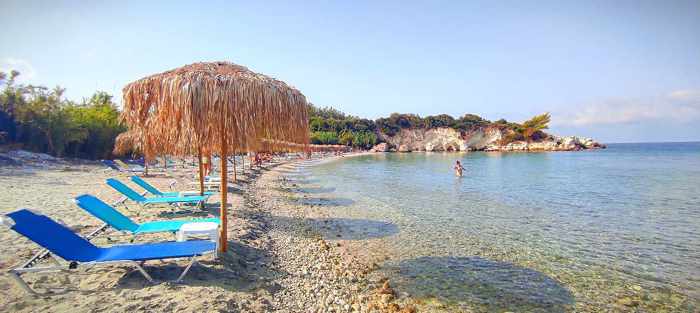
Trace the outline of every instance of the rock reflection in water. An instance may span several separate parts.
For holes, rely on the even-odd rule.
[[[281,223],[290,223],[294,224],[307,223],[325,239],[330,240],[361,240],[391,236],[399,233],[399,229],[397,225],[389,222],[365,219],[343,218],[303,218],[305,219],[277,216],[273,218]],[[302,235],[315,236],[314,232],[309,232]]]
[[[306,205],[325,206],[349,206],[355,203],[355,201],[351,199],[347,198],[333,198],[313,197],[308,198],[304,198],[299,200],[302,204]]]
[[[404,260],[394,264],[387,264],[385,270],[399,273],[393,282],[399,291],[406,292],[417,298],[436,298],[447,303],[471,309],[501,312],[505,310],[524,312],[564,312],[573,308],[574,300],[572,294],[557,281],[540,272],[509,263],[493,261],[478,257],[419,257],[419,258]]]

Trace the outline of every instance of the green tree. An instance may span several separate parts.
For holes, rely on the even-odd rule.
[[[338,143],[342,145],[351,145],[353,144],[353,140],[355,136],[352,131],[347,130],[345,130],[341,132],[339,137],[338,139]]]
[[[48,88],[40,86],[27,86],[24,91],[26,95],[26,104],[15,108],[15,120],[20,125],[21,135],[25,143],[33,145],[35,149],[48,152],[60,156],[64,154],[66,146],[74,142],[78,142],[82,140],[86,137],[86,132],[79,127],[64,108],[73,104],[62,99],[63,94],[66,90],[59,87],[49,90]]]
[[[73,151],[76,155],[88,157],[107,158],[110,156],[113,149],[115,137],[119,134],[127,129],[119,122],[119,112],[111,96],[105,92],[100,91],[95,93],[90,99],[84,99],[82,104],[68,107],[67,109],[78,126],[87,131],[87,135],[85,139],[81,144],[76,146]]]
[[[312,132],[311,136],[310,137],[312,143],[315,144],[337,144],[339,139],[337,133],[330,131],[320,131],[316,132]]]
[[[103,92],[97,92],[89,99],[85,99],[80,105],[63,98],[65,90],[59,87],[51,89],[42,86],[20,85],[14,83],[19,72],[13,71],[8,74],[0,72],[0,136],[3,142],[14,142],[23,144],[26,149],[49,153],[59,156],[63,156],[67,154],[89,158],[104,158],[109,157],[113,148],[115,137],[125,129],[119,122],[119,112],[110,95]]]
[[[424,124],[426,128],[452,127],[455,123],[455,119],[451,116],[447,114],[439,114],[441,115],[429,116],[425,117],[424,120]]]
[[[534,139],[539,139],[539,137],[543,135],[542,131],[545,129],[548,129],[548,124],[550,123],[551,117],[549,113],[542,113],[544,114],[537,115],[521,124],[520,132],[525,139],[529,142]]]
[[[453,127],[461,131],[468,131],[491,124],[491,122],[477,115],[471,114],[465,114],[465,115],[456,120]]]
[[[353,134],[352,142],[352,146],[357,147],[368,149],[375,145],[377,142],[377,136],[373,132],[363,131],[361,132],[357,132]]]

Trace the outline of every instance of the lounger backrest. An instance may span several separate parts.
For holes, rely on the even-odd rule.
[[[150,193],[154,195],[161,196],[163,195],[163,193],[147,182],[141,178],[135,175],[130,177],[131,180],[136,184],[140,186]]]
[[[138,230],[138,225],[108,204],[91,195],[85,194],[75,198],[75,202],[78,206],[104,222],[114,228],[121,231],[128,231],[132,232]]]
[[[147,199],[126,185],[115,179],[111,178],[106,180],[106,183],[119,192],[125,195],[129,199],[137,202],[141,202]]]
[[[126,170],[140,170],[144,167],[142,165],[138,164],[129,164],[119,159],[115,159],[114,162],[120,167]]]
[[[120,171],[122,170],[113,162],[115,161],[107,160],[102,160],[102,163],[108,167],[115,170]]]
[[[100,253],[100,249],[65,226],[60,224],[45,216],[26,209],[19,210],[5,215],[12,219],[15,224],[10,228],[62,258],[68,261],[88,262],[96,259]]]

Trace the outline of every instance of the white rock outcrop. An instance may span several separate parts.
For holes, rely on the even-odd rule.
[[[376,145],[369,151],[374,152],[388,152],[389,150],[389,145],[386,143],[380,143]]]
[[[502,146],[500,142],[504,135],[504,131],[497,127],[486,127],[463,133],[451,128],[419,129],[403,129],[393,136],[380,133],[378,137],[389,145],[379,149],[375,146],[372,151],[397,151],[401,152],[420,151],[470,151],[474,150],[495,151],[572,151],[586,149],[604,148],[605,146],[596,142],[590,138],[571,136],[563,137],[551,136],[546,139],[531,142],[519,141],[512,142]]]

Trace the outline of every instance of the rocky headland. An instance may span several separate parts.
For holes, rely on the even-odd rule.
[[[456,151],[500,151],[504,152],[513,151],[573,151],[606,148],[604,144],[599,143],[590,138],[571,136],[562,137],[551,135],[530,142],[519,140],[507,142],[503,139],[508,135],[508,129],[492,126],[486,126],[465,133],[448,127],[425,129],[402,129],[394,135],[390,136],[380,132],[379,137],[382,142],[371,149],[375,152],[402,152],[425,151],[429,152]]]

